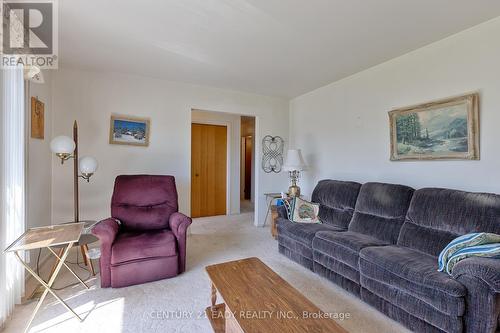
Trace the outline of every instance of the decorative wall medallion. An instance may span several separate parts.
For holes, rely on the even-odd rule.
[[[273,136],[268,135],[263,138],[262,143],[263,154],[262,163],[262,169],[267,173],[276,172],[274,173],[278,173],[282,170],[283,160],[284,140],[279,136]]]

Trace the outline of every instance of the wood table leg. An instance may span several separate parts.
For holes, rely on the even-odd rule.
[[[90,270],[93,276],[97,275],[96,274],[92,260],[89,256],[89,249],[87,244],[83,245],[82,246],[83,255],[86,260],[85,261],[86,266],[90,266]]]
[[[85,247],[84,245],[81,245],[80,248],[84,262],[85,266],[88,266],[88,259],[86,254]]]
[[[214,284],[212,282],[211,287],[211,302],[213,308],[216,304],[217,298],[217,290]]]

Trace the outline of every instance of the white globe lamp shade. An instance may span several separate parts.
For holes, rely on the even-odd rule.
[[[97,171],[98,165],[98,163],[96,159],[92,157],[86,156],[79,159],[79,169],[83,176],[89,176],[93,174]]]
[[[284,167],[283,166],[284,171],[301,171],[306,170],[307,166],[304,160],[300,149],[291,149],[289,150],[288,150],[285,162]]]
[[[51,141],[50,146],[51,149],[53,153],[57,154],[66,155],[71,155],[74,151],[76,146],[74,141],[69,137],[65,136],[57,136]]]

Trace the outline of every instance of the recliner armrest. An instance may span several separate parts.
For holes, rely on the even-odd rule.
[[[491,288],[495,293],[500,293],[500,260],[492,258],[471,257],[466,259],[459,261],[455,266],[452,272],[453,277],[457,279],[463,275],[467,275],[481,280]]]
[[[178,239],[184,235],[188,227],[192,222],[192,219],[181,213],[177,212],[171,215],[169,219],[169,226],[175,237]]]
[[[107,287],[111,287],[111,271],[110,266],[111,264],[112,246],[118,233],[120,228],[119,221],[113,218],[109,218],[101,221],[92,228],[92,233],[99,238],[101,245],[101,256],[99,261],[100,265],[101,287],[105,288]]]
[[[113,218],[110,218],[103,220],[96,224],[92,229],[92,233],[100,239],[101,245],[106,246],[111,246],[115,239],[119,231],[120,227],[119,223]]]
[[[186,265],[186,251],[187,247],[186,240],[187,236],[186,233],[187,229],[192,222],[192,219],[181,213],[177,212],[171,215],[169,219],[169,225],[172,232],[177,240],[179,255],[179,261],[178,272],[181,273],[185,271]]]

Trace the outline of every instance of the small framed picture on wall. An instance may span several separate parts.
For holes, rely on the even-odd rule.
[[[111,115],[109,141],[110,144],[127,145],[142,146],[146,147],[149,146],[150,124],[150,120],[147,118],[143,118],[115,115]]]
[[[37,97],[31,97],[31,138],[40,139],[44,140],[44,103],[40,101]]]

